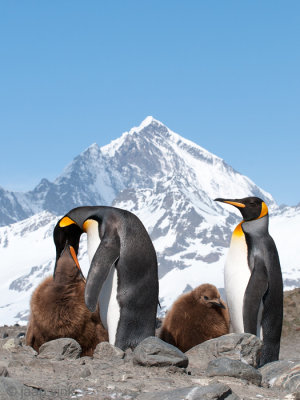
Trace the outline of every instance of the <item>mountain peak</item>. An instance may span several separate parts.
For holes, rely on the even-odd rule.
[[[157,120],[152,116],[147,116],[141,123],[138,127],[134,127],[130,129],[129,133],[138,132],[139,132],[145,128],[152,124],[156,124],[164,126],[165,125],[161,122]]]

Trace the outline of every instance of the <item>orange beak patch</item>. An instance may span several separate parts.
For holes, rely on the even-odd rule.
[[[73,259],[78,269],[81,271],[81,270],[77,257],[76,253],[73,247],[71,246],[69,246],[70,252]],[[84,280],[86,283],[85,277]]]
[[[237,202],[229,201],[224,201],[224,203],[226,203],[230,204],[239,208],[244,208],[246,207],[245,204]]]

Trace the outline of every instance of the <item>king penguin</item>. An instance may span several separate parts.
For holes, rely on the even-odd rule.
[[[31,311],[26,336],[26,344],[32,347],[38,352],[41,345],[51,340],[67,337],[75,339],[81,346],[82,350],[81,356],[92,356],[96,346],[100,342],[108,340],[108,334],[101,323],[98,309],[93,313],[86,307],[84,299],[85,283],[85,279],[79,265],[75,248],[67,243],[59,254],[56,262],[53,277],[47,277],[35,290],[32,295],[31,302]]]
[[[214,200],[236,206],[242,214],[243,220],[238,224],[233,233],[224,271],[226,297],[231,319],[233,333],[246,332],[262,337],[263,345],[260,360],[260,366],[270,362],[278,360],[279,355],[283,313],[283,286],[281,268],[278,253],[274,242],[268,231],[269,218],[268,213],[268,208],[264,201],[257,197],[249,197],[235,200],[219,198]]]
[[[183,352],[187,351],[193,347],[203,342],[229,333],[229,313],[224,302],[220,297],[220,293],[214,285],[208,284],[202,284],[190,292],[185,293],[178,298],[167,313],[160,330],[159,337],[166,342],[175,346]]]
[[[85,301],[88,308],[94,312],[99,299],[101,305],[100,310],[101,321],[108,332],[110,343],[124,350],[128,348],[135,348],[137,344],[147,337],[155,335],[156,316],[158,301],[158,273],[156,253],[151,240],[141,221],[132,213],[118,208],[102,206],[89,206],[74,208],[64,216],[57,224],[56,228],[61,238],[68,238],[70,229],[76,234],[87,233],[87,242],[90,265],[85,292]]]

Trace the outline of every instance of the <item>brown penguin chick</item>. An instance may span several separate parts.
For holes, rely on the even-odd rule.
[[[229,313],[224,302],[220,299],[220,294],[216,287],[210,284],[202,284],[190,292],[182,295],[175,301],[172,307],[167,313],[162,325],[159,336],[163,340],[175,346],[184,352],[197,345],[207,340],[221,336],[229,333]]]
[[[108,334],[101,322],[98,306],[95,312],[90,312],[86,306],[84,298],[85,285],[85,281],[78,262],[74,248],[67,244],[57,262],[54,276],[46,278],[34,291],[31,300],[31,312],[26,335],[26,345],[33,347],[37,352],[43,343],[59,338],[67,337],[75,339],[82,346],[82,352],[81,357],[87,355],[91,356],[97,344],[103,341],[108,341]]]

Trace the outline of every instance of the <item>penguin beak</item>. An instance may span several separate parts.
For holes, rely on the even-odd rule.
[[[77,268],[78,268],[82,278],[85,283],[86,283],[86,280],[83,274],[80,266],[78,261],[76,253],[73,247],[71,246],[69,246],[69,249],[72,257],[75,263]]]
[[[224,309],[226,309],[226,308],[222,302],[220,301],[222,300],[210,300],[212,301],[208,301],[213,305]]]
[[[221,198],[217,198],[213,200],[216,201],[225,203],[230,204],[238,208],[245,208],[246,206],[246,205],[242,203],[238,200],[225,199]]]

